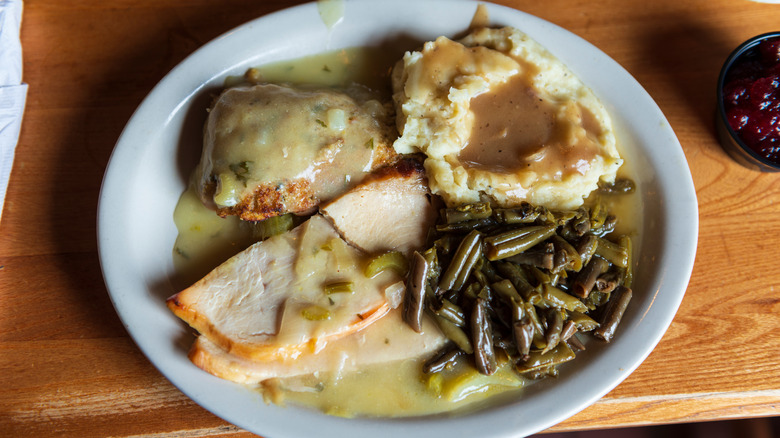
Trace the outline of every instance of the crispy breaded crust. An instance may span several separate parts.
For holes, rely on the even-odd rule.
[[[313,189],[309,180],[301,178],[273,184],[265,184],[257,186],[253,192],[236,205],[217,209],[217,214],[223,217],[234,215],[239,216],[242,220],[253,221],[258,221],[288,213],[301,214],[309,213],[321,203],[330,199],[321,199]],[[391,136],[387,136],[380,142],[375,143],[375,158],[371,171],[379,171],[383,169],[396,169],[391,172],[412,172],[414,165],[404,160],[393,150]],[[364,180],[352,180],[352,186],[359,184]],[[416,163],[418,172],[422,169],[421,165]],[[395,164],[401,164],[401,169],[394,168]],[[365,177],[375,177],[372,173]]]
[[[240,203],[234,206],[219,208],[216,213],[222,217],[233,215],[239,216],[242,220],[257,221],[291,212],[296,213],[304,213],[318,205],[318,201],[309,181],[302,178],[278,184],[265,184],[257,186],[253,193],[249,196],[244,197]]]
[[[259,84],[252,86],[227,89],[214,102],[204,128],[204,146],[197,178],[198,189],[202,202],[223,217],[234,215],[244,220],[257,221],[287,213],[311,214],[320,203],[329,201],[359,184],[373,171],[395,163],[399,157],[392,144],[397,138],[393,105],[372,92],[356,87],[342,89],[298,88],[275,84]]]

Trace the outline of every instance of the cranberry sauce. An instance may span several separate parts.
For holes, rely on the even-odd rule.
[[[756,46],[744,52],[731,66],[725,78],[723,89],[723,103],[728,123],[746,145],[758,154],[773,162],[780,163],[780,37],[772,37],[762,41]]]

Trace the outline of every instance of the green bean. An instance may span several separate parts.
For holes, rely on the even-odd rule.
[[[476,299],[479,292],[483,286],[478,282],[473,282],[467,286],[462,295],[469,300],[472,301]]]
[[[608,212],[600,196],[596,196],[592,206],[590,210],[590,217],[591,223],[590,228],[594,230],[600,229],[603,225],[607,218]]]
[[[465,313],[461,307],[446,299],[442,299],[439,307],[431,309],[435,314],[447,320],[460,327],[464,327],[466,323],[466,317]]]
[[[510,304],[514,301],[520,303],[523,301],[522,298],[515,288],[511,281],[506,279],[499,282],[494,283],[490,286],[504,299],[506,303]]]
[[[593,330],[599,327],[599,323],[587,315],[581,312],[576,311],[572,311],[568,313],[568,319],[575,323],[577,330],[584,332],[588,332]]]
[[[522,237],[532,233],[542,226],[527,226],[525,227],[515,228],[508,231],[501,232],[501,233],[485,237],[483,240],[485,244],[493,246],[498,245],[502,243]]]
[[[590,218],[588,211],[584,208],[580,208],[577,215],[572,220],[569,225],[576,236],[582,236],[589,232],[591,227]]]
[[[487,301],[478,297],[473,307],[470,326],[472,335],[472,343],[474,348],[475,360],[476,366],[480,373],[487,375],[492,375],[497,369],[497,364],[495,354],[493,347],[492,332],[487,310]]]
[[[492,263],[488,261],[483,252],[480,261],[482,265],[479,269],[484,274],[488,281],[492,282],[496,282],[502,280]]]
[[[586,349],[585,345],[582,342],[579,338],[576,333],[566,340],[566,342],[572,350],[577,351],[585,351]]]
[[[583,265],[587,264],[595,253],[598,245],[599,239],[595,235],[591,234],[586,234],[580,241],[577,246],[577,250],[580,255]]]
[[[590,310],[594,310],[606,304],[610,297],[610,293],[604,293],[598,290],[593,290],[588,297],[585,302],[585,304]]]
[[[439,288],[442,290],[452,290],[461,273],[470,261],[469,258],[481,244],[481,233],[475,230],[473,230],[462,240],[454,254],[452,260],[444,273],[443,273],[439,282]],[[473,260],[472,266],[477,261]]]
[[[562,341],[566,341],[574,335],[577,331],[577,324],[571,320],[567,320],[564,324],[561,331],[560,340]]]
[[[545,335],[546,347],[542,350],[542,354],[546,353],[556,347],[560,342],[563,325],[563,317],[560,311],[553,308],[548,314],[547,318],[548,322],[548,327]]]
[[[535,280],[536,284],[540,285],[551,282],[551,274],[534,267],[532,267],[528,270],[532,276]]]
[[[629,256],[625,248],[604,238],[597,238],[599,239],[595,254],[600,256],[614,265],[624,268],[628,267]]]
[[[553,253],[553,268],[548,272],[552,283],[554,276],[557,279],[556,275],[564,270],[569,264],[569,258],[566,252],[561,249],[559,249]]]
[[[568,242],[560,236],[555,235],[551,238],[551,242],[552,242],[555,248],[558,248],[564,251],[569,261],[569,270],[573,271],[578,272],[582,269],[583,264],[582,259],[579,252]]]
[[[423,364],[423,368],[422,369],[424,373],[428,374],[440,372],[446,369],[453,367],[458,357],[463,353],[460,349],[447,346],[441,350],[434,356]]]
[[[587,306],[575,297],[567,293],[560,289],[546,283],[542,286],[543,290],[542,297],[553,306],[557,308],[562,308],[568,311],[576,311],[585,312],[588,310]]]
[[[502,275],[511,281],[516,290],[520,293],[524,300],[530,301],[531,296],[536,292],[530,284],[527,279],[523,270],[515,264],[507,262],[500,262],[495,264],[496,270]]]
[[[499,239],[499,243],[492,243],[486,240],[486,251],[488,259],[492,261],[509,257],[522,252],[530,248],[552,236],[555,232],[556,227],[553,225],[541,226],[527,227],[527,233],[508,240]]]
[[[533,223],[539,216],[540,210],[527,203],[523,203],[520,207],[507,209],[494,209],[494,216],[501,222],[506,224]]]
[[[460,240],[459,236],[447,234],[436,240],[435,240],[432,248],[437,250],[437,252],[446,255],[452,253],[456,249],[458,244]]]
[[[608,234],[614,231],[617,224],[617,220],[616,216],[609,214],[602,225],[599,229],[593,231],[593,233],[599,237],[603,237]]]
[[[508,304],[510,308],[511,316],[511,321],[515,322],[523,320],[528,320],[530,323],[530,318],[527,316],[522,298],[517,299],[511,299]]]
[[[534,251],[534,252],[527,251],[507,258],[505,260],[516,264],[533,266],[538,268],[550,270],[554,268],[554,258],[553,253],[547,252]]]
[[[453,286],[453,290],[461,290],[465,284],[469,277],[469,276],[473,271],[474,267],[480,259],[482,255],[482,246],[478,243],[473,249],[461,271],[459,272],[456,280]]]
[[[455,233],[472,231],[476,229],[488,227],[497,224],[497,221],[491,217],[488,218],[455,223],[453,224],[437,224],[435,227],[438,232],[451,232]]]
[[[481,298],[487,302],[491,302],[493,298],[493,294],[492,289],[487,285],[483,285],[480,289],[479,293],[477,294],[477,298]]]
[[[523,306],[524,310],[534,328],[534,332],[532,341],[535,348],[542,349],[546,347],[546,342],[544,338],[545,329],[542,325],[541,320],[540,320],[536,311],[535,306],[529,303],[524,303]]]
[[[596,281],[595,286],[596,290],[604,294],[610,293],[619,285],[624,283],[625,270],[618,268],[614,268],[599,276]]]
[[[492,213],[491,207],[489,203],[476,203],[474,204],[468,204],[452,208],[443,209],[442,214],[447,224],[452,224],[462,222],[485,219],[491,217]]]
[[[463,351],[467,354],[473,354],[474,351],[469,337],[464,330],[454,324],[446,319],[437,315],[433,315],[433,319],[444,336],[453,342]]]
[[[403,316],[404,321],[415,331],[419,333],[422,332],[422,321],[424,306],[424,297],[426,292],[426,288],[428,273],[428,265],[425,259],[419,252],[415,251],[413,255],[412,266],[407,284],[407,290],[404,297]]]
[[[608,302],[604,314],[600,327],[593,332],[594,336],[606,342],[610,342],[614,336],[615,332],[632,297],[632,290],[623,286],[619,286],[613,293]]]
[[[556,219],[555,215],[548,209],[538,205],[537,210],[539,211],[539,215],[535,223],[552,224],[558,225]]]
[[[530,351],[533,341],[534,332],[535,330],[530,318],[525,311],[522,301],[512,301],[512,334],[516,349],[523,360],[526,359]]]
[[[559,285],[559,283],[565,276],[563,273],[566,271],[560,271],[562,272],[555,273],[550,276],[550,280],[549,285],[556,287],[560,286]]]
[[[575,355],[569,346],[565,343],[559,343],[557,347],[545,353],[538,351],[532,351],[529,355],[529,359],[517,365],[518,372],[525,373],[560,364],[574,359]]]
[[[482,285],[485,286],[490,284],[490,281],[487,276],[483,271],[483,268],[487,261],[484,257],[484,255],[480,252],[479,258],[475,264],[470,274]]]
[[[427,283],[425,289],[424,302],[426,303],[430,303],[430,305],[432,305],[439,302],[440,301],[438,296],[437,296],[435,291],[434,291],[432,286],[429,281],[428,285]]]
[[[440,277],[442,268],[438,257],[438,252],[435,247],[431,247],[423,253],[423,257],[424,257],[428,266],[428,271],[427,280],[428,284],[432,284],[437,285]]]
[[[520,354],[522,360],[527,360],[529,355],[533,339],[534,329],[533,325],[528,317],[523,319],[513,322],[513,334],[518,353]]]
[[[589,295],[600,275],[607,271],[609,264],[606,260],[600,257],[593,257],[576,278],[573,285],[573,292],[575,296],[582,298],[587,298]]]
[[[400,276],[405,276],[408,272],[409,264],[406,258],[398,251],[391,251],[379,255],[372,258],[366,266],[364,273],[366,277],[373,278],[381,272],[388,269],[394,271]]]
[[[524,300],[532,305],[540,307],[544,307],[545,300],[541,292],[541,288],[532,288],[529,294],[523,296]]]
[[[623,285],[628,288],[632,288],[633,276],[633,257],[632,253],[633,249],[632,241],[630,237],[623,235],[618,240],[620,247],[624,249],[627,256],[625,271],[623,281]]]
[[[493,341],[494,345],[494,349],[497,353],[496,354],[497,362],[505,358],[497,352],[502,349],[506,356],[506,358],[511,360],[516,354],[515,344],[511,338],[505,337],[497,338],[498,334],[494,332],[494,337]],[[500,327],[498,331],[502,331]]]
[[[578,215],[575,211],[557,211],[552,213],[552,221],[555,225],[562,226],[566,225]]]

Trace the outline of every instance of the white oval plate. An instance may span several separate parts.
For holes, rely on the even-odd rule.
[[[525,436],[552,426],[595,402],[629,375],[653,349],[669,325],[684,295],[693,265],[698,233],[697,201],[689,169],[679,143],[663,114],[642,87],[612,59],[580,38],[548,22],[513,9],[486,3],[492,25],[509,25],[521,29],[565,62],[601,98],[615,119],[623,154],[641,170],[639,191],[645,210],[643,231],[645,238],[634,283],[635,297],[614,342],[606,347],[594,345],[563,371],[561,377],[530,386],[520,398],[471,414],[403,419],[342,419],[301,408],[266,405],[258,392],[211,376],[192,365],[186,354],[193,340],[190,329],[167,310],[164,299],[176,292],[173,287],[172,250],[177,233],[172,218],[174,208],[200,152],[200,133],[210,90],[218,89],[227,75],[240,75],[249,67],[345,47],[375,45],[395,41],[425,41],[441,35],[454,36],[467,28],[478,3],[453,0],[346,0],[343,20],[329,31],[312,2],[253,20],[208,43],[176,67],[155,87],[133,115],[119,139],[106,172],[100,196],[98,224],[99,253],[106,285],[118,314],[140,349],[175,386],[203,407],[235,425],[268,437],[338,437]]]

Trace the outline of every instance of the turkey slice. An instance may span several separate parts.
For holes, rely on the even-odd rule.
[[[361,184],[332,201],[320,207],[320,211],[333,222],[337,230],[347,241],[369,253],[375,253],[396,250],[410,256],[413,250],[421,248],[425,243],[429,230],[435,223],[437,212],[433,205],[422,165],[415,160],[405,159],[394,166],[381,169]]]
[[[373,278],[367,278],[363,272],[367,254],[347,244],[338,234],[329,221],[315,214],[302,225],[288,232],[255,244],[228,260],[192,286],[168,299],[168,306],[177,315],[213,343],[235,356],[258,360],[284,359],[295,358],[305,351],[362,329],[386,314],[390,308],[386,293],[402,280],[396,273],[386,271]],[[326,285],[351,282],[352,292],[326,294]]]
[[[190,358],[194,364],[213,375],[242,384],[255,384],[271,378],[283,378],[322,372],[339,374],[346,371],[353,371],[367,365],[424,357],[433,353],[444,345],[446,339],[434,325],[426,319],[423,334],[418,334],[402,321],[400,309],[394,309],[383,318],[361,331],[330,342],[320,352],[304,351],[295,360],[253,361],[231,354],[202,335],[197,339],[190,352]]]

